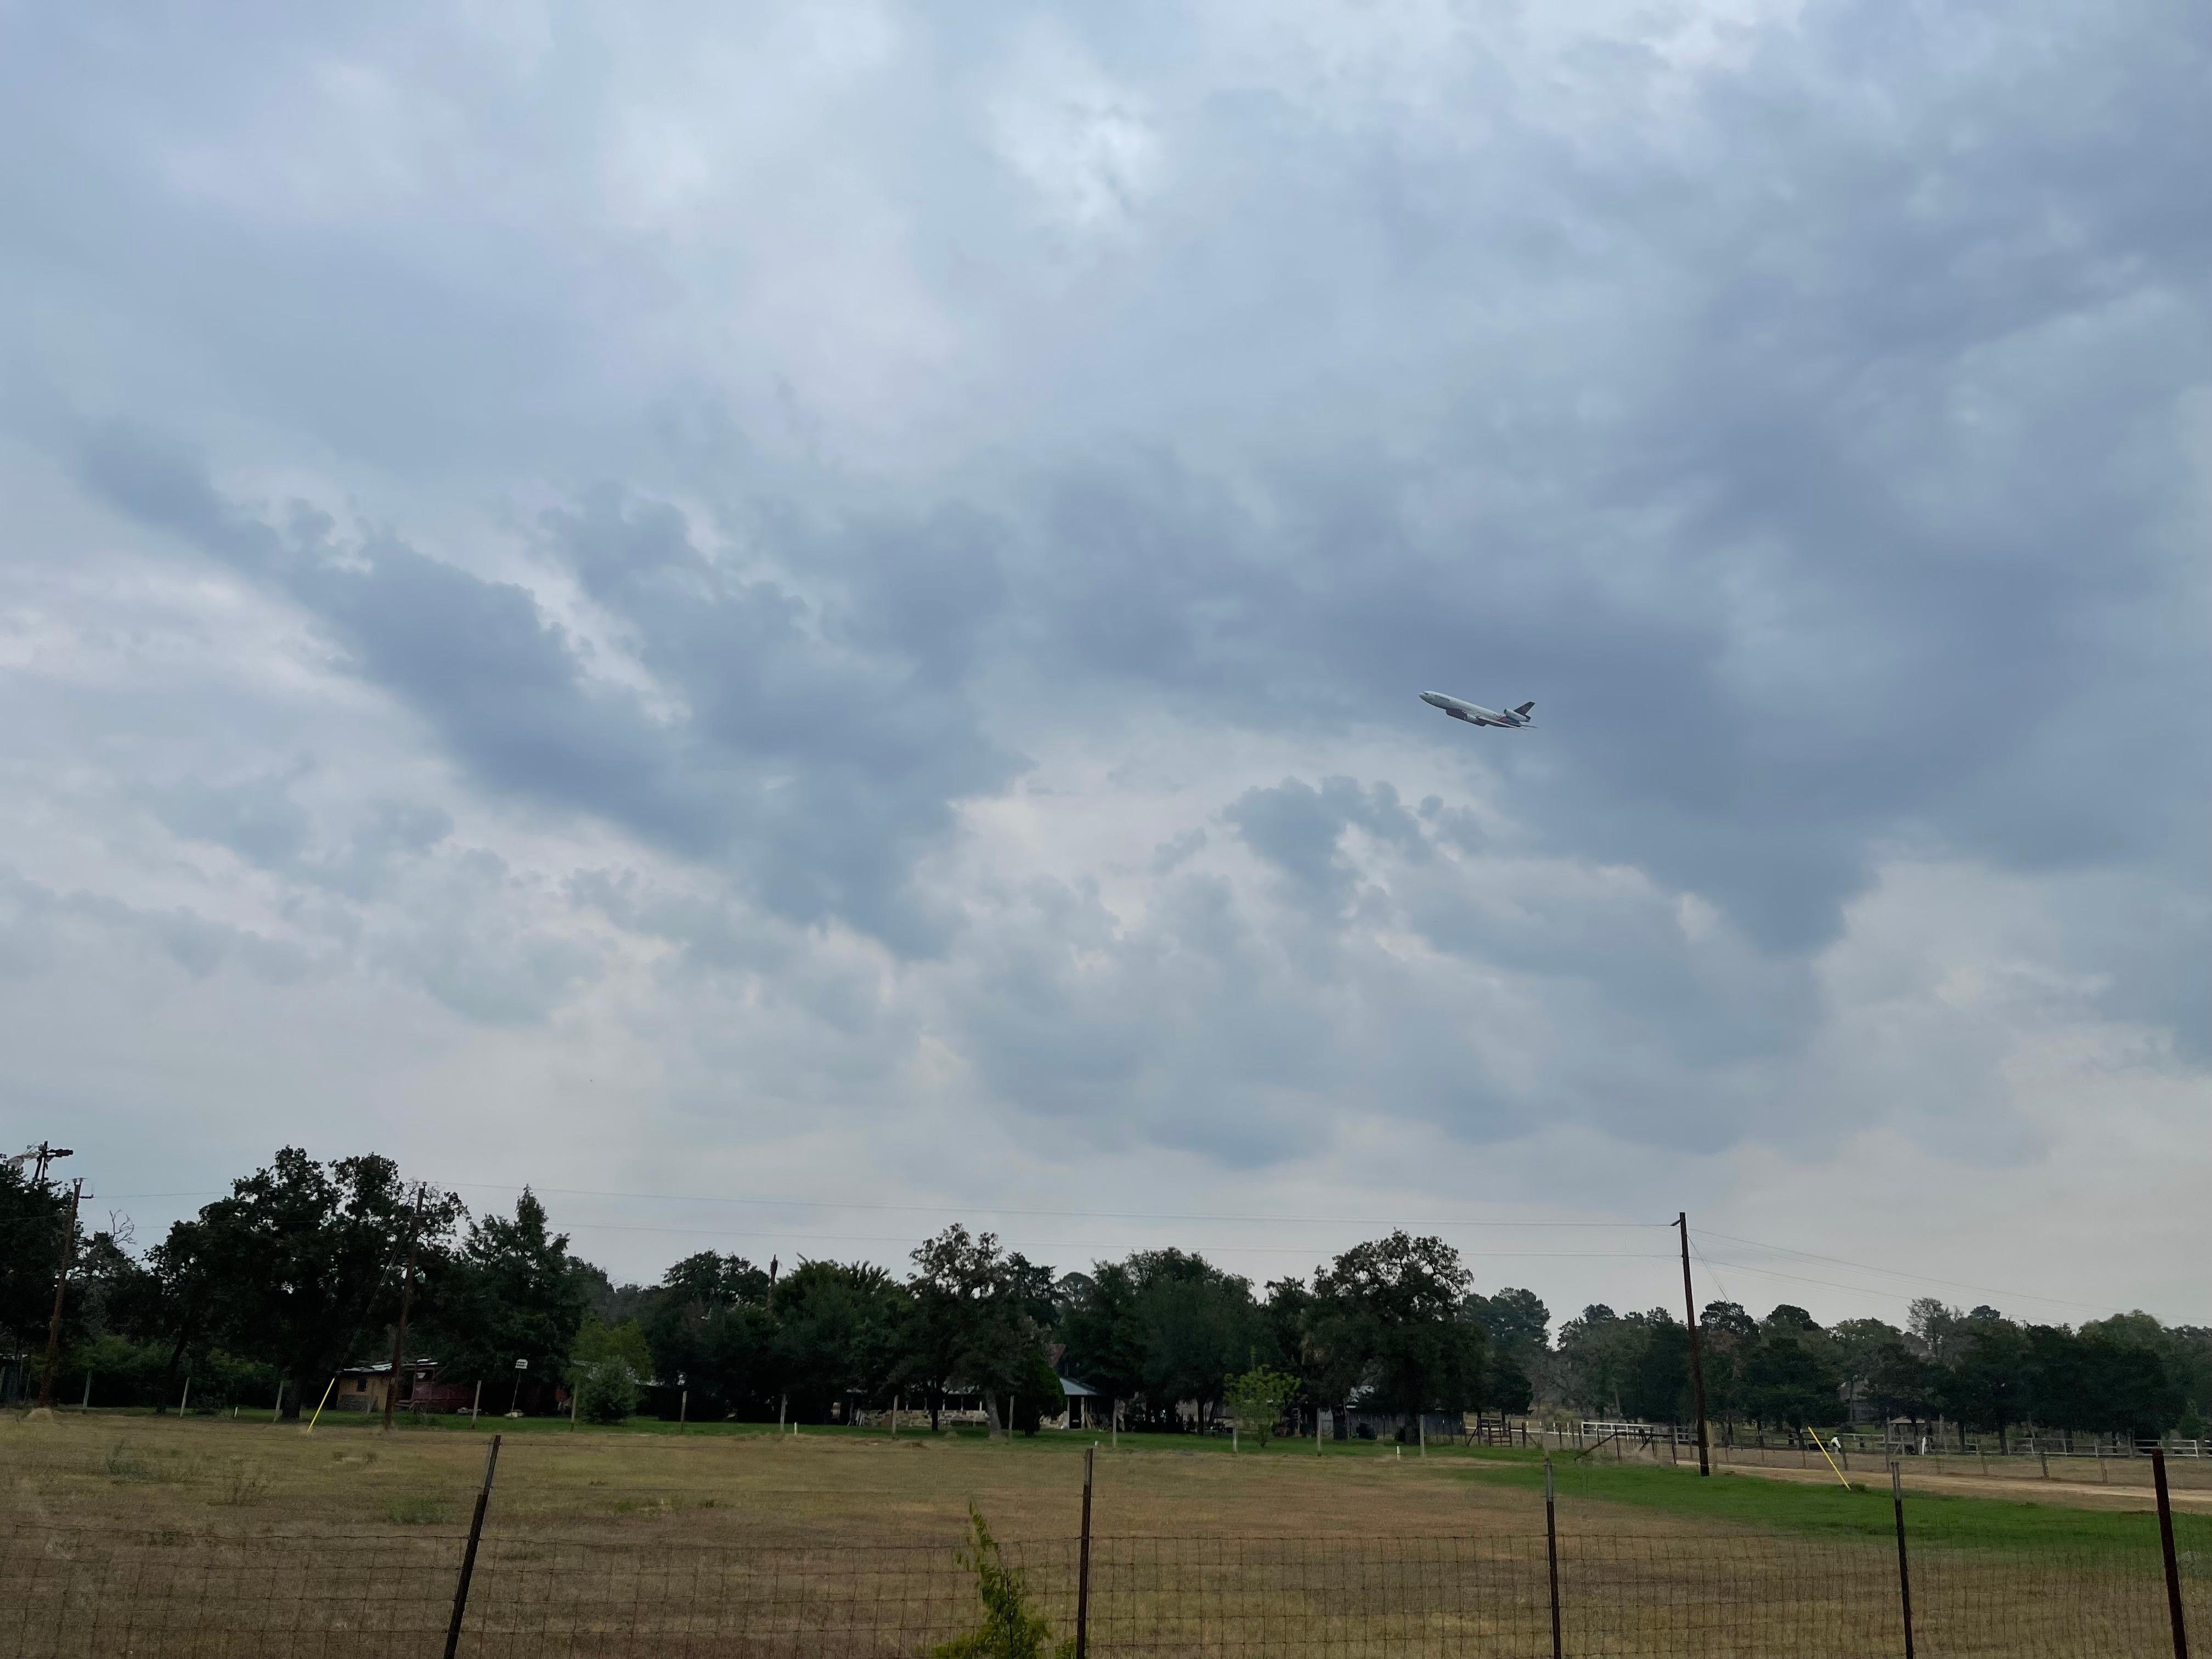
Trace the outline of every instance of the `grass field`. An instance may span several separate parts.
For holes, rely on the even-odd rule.
[[[657,1423],[606,1431],[501,1421],[504,1439],[469,1654],[914,1654],[957,1626],[973,1595],[951,1556],[972,1507],[1014,1547],[1056,1628],[1072,1615],[1083,1449],[1105,1437],[1050,1433],[1030,1440],[711,1425],[681,1433]],[[0,1516],[21,1560],[39,1560],[15,1646],[0,1588],[0,1654],[277,1655],[354,1652],[364,1630],[388,1633],[393,1655],[434,1650],[491,1428],[451,1420],[381,1435],[372,1423],[328,1418],[318,1427],[72,1412],[45,1423],[0,1419]],[[1540,1460],[1530,1451],[1434,1447],[1425,1457],[1371,1443],[1230,1448],[1222,1440],[1123,1435],[1118,1449],[1097,1444],[1092,1651],[1165,1655],[1548,1652]],[[1701,1482],[1688,1468],[1557,1461],[1565,1623],[1580,1654],[1838,1656],[1891,1651],[1899,1623],[1888,1494],[1799,1480],[1797,1470],[1733,1471]],[[2164,1619],[2154,1525],[2136,1493],[2023,1501],[2018,1483],[1991,1480],[2002,1497],[1910,1494],[1924,1655],[2149,1651]],[[2211,1616],[2212,1518],[2178,1520],[2194,1604]]]
[[[1223,1438],[1123,1434],[1115,1450],[1100,1437],[1053,1432],[990,1443],[978,1430],[933,1436],[814,1428],[781,1436],[771,1426],[633,1424],[618,1430],[573,1429],[551,1419],[497,1422],[506,1438],[492,1513],[501,1528],[550,1534],[680,1528],[688,1538],[789,1540],[833,1534],[843,1543],[903,1543],[957,1535],[972,1504],[1007,1537],[1064,1536],[1076,1528],[1083,1447],[1099,1443],[1094,1529],[1102,1534],[1437,1535],[1541,1530],[1540,1453],[1434,1446],[1426,1456],[1370,1443],[1230,1447]],[[455,1418],[385,1434],[362,1419],[326,1417],[310,1436],[295,1425],[67,1411],[46,1425],[0,1419],[0,1456],[8,1474],[0,1509],[12,1524],[177,1524],[193,1520],[337,1531],[447,1523],[468,1514],[490,1430]],[[1857,1470],[1847,1492],[1829,1474],[1738,1468],[1700,1482],[1686,1467],[1627,1465],[1554,1458],[1562,1526],[1593,1535],[1756,1528],[1826,1535],[1887,1535],[1892,1524],[1884,1477]],[[2149,1522],[2147,1489],[2039,1486],[1999,1475],[1968,1496],[1969,1475],[1923,1480],[1918,1464],[1907,1467],[1915,1536],[2012,1548],[2136,1547]],[[2184,1509],[2176,1523],[2185,1545],[2212,1556],[2212,1516]]]

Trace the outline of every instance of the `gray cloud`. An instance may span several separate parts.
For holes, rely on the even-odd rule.
[[[642,1114],[757,1138],[755,1097],[828,1125],[987,1121],[1051,1146],[1227,1170],[1370,1171],[1358,1133],[1493,1148],[1547,1132],[1711,1155],[1806,1144],[1838,1123],[1959,1148],[2064,1145],[2027,1079],[2121,1054],[2144,1094],[2203,1079],[2212,816],[2205,448],[2212,428],[2210,46],[2174,0],[1966,16],[1824,0],[1790,13],[1401,12],[1041,13],[986,32],[951,11],[757,15],[419,9],[269,14],[224,39],[148,9],[26,18],[0,80],[0,173],[9,224],[0,486],[35,506],[1,552],[6,671],[28,714],[0,744],[18,884],[3,946],[31,963],[68,927],[216,986],[320,973],[402,987],[488,1032],[626,1030],[676,1078]],[[1422,688],[1539,706],[1534,732],[1469,732],[1413,701]]]
[[[736,860],[769,908],[799,920],[847,919],[913,951],[942,949],[947,920],[922,904],[904,881],[912,858],[947,830],[952,801],[1000,786],[1018,763],[981,734],[969,697],[944,684],[943,652],[967,623],[940,612],[913,649],[871,653],[832,636],[844,624],[774,581],[736,579],[694,550],[670,508],[647,505],[632,513],[602,491],[577,513],[548,514],[546,532],[591,594],[625,625],[640,661],[681,704],[673,716],[655,716],[635,690],[593,675],[583,645],[547,617],[528,588],[478,577],[385,535],[341,544],[328,517],[298,507],[282,529],[221,499],[191,464],[129,429],[110,427],[88,436],[81,465],[89,484],[147,524],[173,532],[302,604],[346,650],[356,672],[406,702],[482,785],[558,808],[605,817],[687,857]],[[916,556],[922,576],[896,568],[853,621],[856,638],[882,637],[884,606],[897,605],[903,586],[963,568],[960,552],[924,539]]]

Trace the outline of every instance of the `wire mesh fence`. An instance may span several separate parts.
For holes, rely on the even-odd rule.
[[[482,1659],[768,1659],[925,1655],[981,1622],[975,1577],[953,1544],[769,1548],[633,1541],[600,1544],[490,1534],[483,1538],[457,1651]],[[45,1659],[318,1659],[374,1651],[388,1659],[443,1654],[464,1540],[457,1535],[231,1535],[51,1530],[13,1542],[0,1583],[0,1656]],[[1543,1659],[1553,1651],[1547,1541],[1540,1535],[1385,1539],[1110,1537],[1091,1541],[1087,1653],[1204,1659],[1266,1655],[1310,1659]],[[1905,1652],[1893,1550],[1870,1541],[1744,1535],[1559,1539],[1559,1651],[1576,1659],[1860,1659]],[[1928,1656],[2153,1655],[2171,1651],[2162,1567],[2156,1552],[2023,1555],[1948,1547],[1916,1551],[1912,1563],[1917,1652]],[[1070,1538],[1007,1544],[1005,1560],[1024,1574],[1028,1604],[1059,1640],[1073,1633],[1082,1544]],[[2200,1632],[2212,1609],[2204,1563],[2188,1563],[2184,1596]]]

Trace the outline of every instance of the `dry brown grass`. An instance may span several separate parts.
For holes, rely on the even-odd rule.
[[[908,1543],[957,1538],[972,1504],[1007,1538],[1067,1537],[1077,1530],[1080,1497],[1079,1437],[994,1444],[971,1438],[702,1434],[694,1437],[537,1430],[505,1437],[490,1515],[500,1531],[552,1537],[673,1532],[691,1541]],[[451,1521],[468,1516],[490,1431],[403,1429],[387,1437],[362,1424],[325,1422],[310,1436],[294,1425],[64,1414],[51,1424],[0,1421],[1,1508],[15,1532],[40,1523],[373,1533],[391,1529],[407,1506],[440,1506]],[[1485,1479],[1489,1466],[1461,1456],[1401,1457],[1370,1449],[1326,1456],[1153,1449],[1113,1451],[1100,1446],[1093,1522],[1099,1534],[1218,1535],[1425,1534],[1540,1531],[1541,1506],[1525,1491],[1500,1488]],[[1640,1522],[1626,1512],[1587,1517],[1598,1531]]]
[[[1072,1619],[1082,1437],[993,1444],[974,1440],[532,1430],[506,1437],[465,1653],[521,1658],[918,1654],[973,1620],[973,1595],[949,1553],[972,1504],[1016,1547],[1056,1629]],[[0,1659],[118,1652],[185,1658],[436,1652],[489,1430],[409,1429],[387,1437],[358,1421],[293,1426],[67,1414],[51,1423],[0,1422],[0,1515],[16,1548],[14,1589],[0,1587]],[[1425,1460],[1373,1447],[1251,1454],[1157,1443],[1098,1453],[1092,1650],[1217,1659],[1231,1654],[1522,1654],[1548,1647],[1540,1497],[1508,1466],[1443,1451]],[[1897,1632],[1893,1557],[1879,1540],[1795,1538],[1576,1495],[1562,1570],[1570,1651],[1628,1656],[1828,1659],[1889,1650]],[[1933,1551],[1923,1565],[1923,1653],[2146,1651],[2163,1618],[2154,1567]]]

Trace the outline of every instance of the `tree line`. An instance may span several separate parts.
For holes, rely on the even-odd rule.
[[[547,1411],[573,1393],[579,1412],[603,1420],[683,1405],[693,1419],[830,1421],[900,1400],[939,1419],[949,1400],[980,1401],[994,1430],[1030,1431],[1061,1407],[1063,1376],[1117,1401],[1128,1425],[1172,1431],[1348,1405],[1390,1420],[1425,1412],[1548,1410],[1669,1423],[1692,1419],[1689,1328],[1663,1308],[1621,1315],[1596,1304],[1559,1323],[1528,1289],[1478,1294],[1458,1253],[1439,1239],[1397,1232],[1348,1249],[1311,1273],[1255,1285],[1187,1250],[1158,1248],[1062,1273],[957,1224],[919,1244],[903,1276],[870,1263],[753,1261],[711,1250],[684,1257],[652,1285],[619,1285],[575,1254],[527,1189],[508,1213],[471,1214],[454,1195],[404,1179],[392,1160],[372,1155],[321,1163],[290,1147],[150,1246],[81,1224],[64,1331],[64,1389],[97,1378],[97,1403],[173,1404],[188,1375],[197,1404],[310,1409],[336,1370],[389,1357],[404,1293],[410,1355],[435,1358],[441,1382],[483,1385],[488,1407]],[[1709,1417],[1788,1431],[1839,1423],[1856,1404],[1875,1415],[2004,1435],[2020,1426],[2120,1435],[2202,1434],[2212,1395],[2212,1332],[2130,1313],[2070,1329],[1920,1301],[1902,1328],[1868,1318],[1824,1327],[1788,1304],[1756,1320],[1735,1302],[1710,1302],[1699,1315]],[[0,1322],[19,1395],[41,1358],[69,1206],[61,1189],[0,1164]]]

